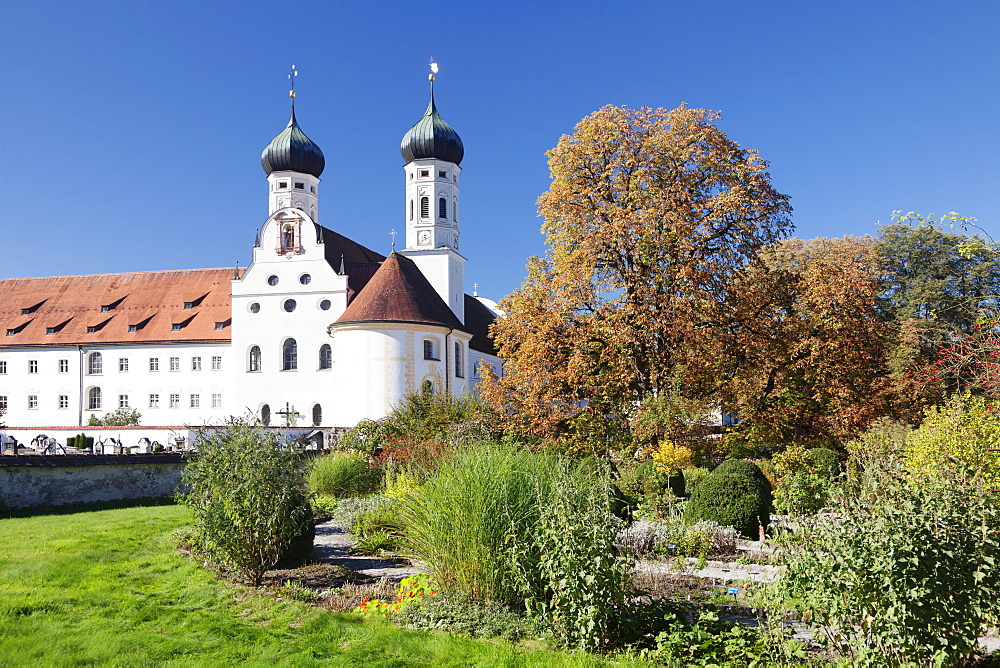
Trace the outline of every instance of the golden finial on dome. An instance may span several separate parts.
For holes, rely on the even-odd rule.
[[[289,73],[288,77],[290,84],[290,89],[289,94],[290,98],[295,98],[296,96],[294,88],[295,82],[295,78],[298,73],[294,64],[291,67],[290,75]]]
[[[428,78],[430,82],[435,82],[435,76],[438,71],[438,65],[433,58],[430,59],[429,66],[431,71]]]

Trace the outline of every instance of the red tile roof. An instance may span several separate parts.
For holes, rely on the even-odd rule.
[[[42,345],[78,345],[114,343],[207,341],[228,342],[231,337],[231,317],[230,282],[234,270],[223,268],[36,278],[0,279],[0,348]],[[216,329],[216,323],[224,323],[221,329]]]
[[[389,322],[424,323],[462,329],[462,325],[413,261],[394,252],[382,264],[336,322],[340,323]]]

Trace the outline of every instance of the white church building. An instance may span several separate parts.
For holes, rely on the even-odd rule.
[[[322,151],[300,130],[293,103],[288,124],[264,149],[261,161],[267,180],[269,210],[253,249],[253,262],[243,271],[226,268],[32,278],[0,278],[0,375],[0,422],[9,428],[66,431],[121,407],[138,409],[143,427],[217,424],[229,417],[254,413],[266,424],[296,428],[349,428],[362,419],[382,417],[407,394],[428,386],[458,394],[473,391],[483,369],[503,372],[487,330],[497,313],[494,302],[465,294],[463,257],[460,253],[460,166],[464,153],[462,141],[436,110],[431,74],[430,101],[424,116],[403,136],[406,248],[385,257],[320,224],[320,179],[325,163]]]

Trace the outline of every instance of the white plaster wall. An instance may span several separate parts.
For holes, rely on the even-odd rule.
[[[432,250],[406,250],[399,253],[412,260],[456,316],[464,324],[464,264],[467,259],[454,251],[446,248]]]
[[[99,417],[119,407],[119,395],[128,395],[129,407],[139,410],[144,425],[167,425],[200,424],[219,420],[230,413],[232,403],[229,346],[224,343],[156,344],[105,345],[11,349],[0,350],[0,360],[7,362],[7,373],[0,376],[0,397],[7,397],[7,411],[3,419],[4,424],[22,426],[65,426],[86,424],[91,415]],[[94,352],[102,353],[103,371],[98,375],[87,374],[87,357]],[[86,392],[92,387],[101,387],[102,405],[101,410],[89,410]],[[179,371],[169,371],[169,359],[176,356],[179,361]],[[169,394],[179,394],[179,407],[170,408]],[[150,358],[159,359],[159,371],[150,371]],[[59,408],[59,395],[68,396],[68,408]],[[159,394],[159,407],[150,407],[151,394]],[[220,395],[221,407],[212,408],[212,394]],[[128,359],[128,371],[119,371],[119,359]],[[212,369],[212,359],[221,356],[221,369]],[[29,408],[29,395],[38,397],[37,408]],[[201,370],[193,370],[192,360],[201,357]],[[198,395],[199,408],[191,408],[191,395]],[[59,360],[67,360],[67,372],[59,372]],[[37,373],[28,373],[30,361],[37,361]]]
[[[312,408],[316,403],[322,407],[322,425],[334,425],[332,392],[337,368],[319,370],[319,348],[330,341],[325,329],[345,311],[347,298],[347,277],[338,275],[325,258],[323,245],[316,242],[315,227],[307,220],[302,224],[301,251],[290,257],[276,253],[277,224],[273,214],[261,229],[261,246],[254,249],[254,259],[241,278],[232,282],[232,342],[234,402],[233,409],[236,414],[250,412],[258,414],[262,405],[267,404],[271,410],[271,425],[284,425],[284,418],[276,413],[287,408],[300,414],[292,419],[292,426],[312,425]],[[282,370],[282,351],[285,340],[290,337],[296,340],[298,352],[297,370]],[[253,346],[261,347],[262,367],[259,372],[249,372],[249,352]],[[289,313],[283,306],[288,299],[295,299],[295,309]],[[330,301],[330,308],[324,311],[320,306],[324,300]],[[267,283],[270,276],[278,277],[275,286]],[[301,279],[307,273],[310,277],[309,284],[302,284]],[[251,312],[251,304],[259,304],[258,313]]]
[[[471,387],[471,371],[468,344],[471,338],[468,334],[430,325],[387,324],[349,324],[334,326],[332,336],[336,373],[336,426],[351,426],[363,419],[378,419],[384,416],[408,394],[418,391],[425,380],[430,380],[436,389],[461,394]],[[453,349],[457,341],[463,348],[462,376],[456,375]],[[425,339],[433,340],[438,360],[426,360],[423,356],[423,343]],[[446,337],[449,353],[444,354]]]

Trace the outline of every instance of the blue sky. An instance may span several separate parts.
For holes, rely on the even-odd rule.
[[[520,285],[527,256],[545,252],[534,202],[549,183],[544,153],[582,117],[606,104],[673,107],[681,103],[721,110],[720,126],[736,141],[761,152],[778,190],[791,195],[798,237],[874,233],[895,209],[976,216],[993,235],[1000,216],[999,3],[898,1],[830,2],[720,0],[640,2],[258,2],[60,2],[0,0],[0,87],[0,200],[1,275],[8,277],[247,265],[255,231],[266,216],[266,181],[258,163],[261,150],[287,121],[287,69],[299,66],[297,109],[300,125],[327,155],[320,200],[321,222],[381,252],[389,251],[389,229],[404,229],[400,138],[425,110],[427,61],[432,55],[441,65],[436,92],[440,112],[464,138],[462,243],[468,284],[479,283],[481,294],[499,298]]]

